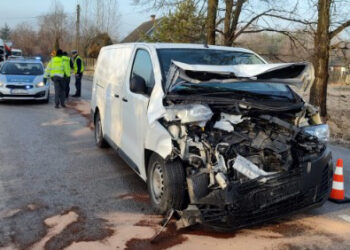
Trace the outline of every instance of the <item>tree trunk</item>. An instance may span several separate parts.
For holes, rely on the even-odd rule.
[[[227,46],[231,46],[232,44],[231,35],[231,24],[233,5],[233,0],[225,0],[225,8],[224,27],[224,45]]]
[[[310,100],[311,104],[320,107],[320,115],[324,118],[327,114],[327,87],[329,75],[328,69],[329,67],[329,61],[330,41],[331,39],[329,30],[330,26],[330,9],[331,1],[327,0],[319,0],[318,5],[318,21],[317,30],[314,41],[315,45],[314,57],[315,77],[315,81],[311,89],[310,96]]]
[[[55,43],[54,48],[57,53],[57,51],[59,48],[60,50],[59,37],[56,37],[55,39]]]
[[[208,44],[215,45],[216,41],[216,20],[217,16],[218,0],[208,0],[208,4],[207,29],[207,40]]]

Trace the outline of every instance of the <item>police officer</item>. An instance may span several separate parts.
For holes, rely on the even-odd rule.
[[[63,56],[62,57],[64,65],[67,69],[67,73],[66,71],[64,79],[65,83],[65,97],[68,98],[69,96],[70,88],[71,70],[71,61],[70,57],[69,57],[67,52],[63,52]]]
[[[47,66],[46,70],[45,71],[45,79],[50,78],[54,82],[55,94],[55,108],[59,108],[60,103],[62,107],[66,107],[65,104],[65,87],[64,76],[68,74],[68,70],[65,66],[63,62],[62,56],[63,54],[62,50],[58,49],[56,53],[52,58]]]
[[[72,53],[73,58],[72,59],[74,71],[76,82],[75,80],[76,91],[75,95],[72,96],[74,97],[80,97],[81,95],[81,82],[83,75],[84,69],[84,65],[83,61],[79,55],[78,54],[77,50],[73,50]]]

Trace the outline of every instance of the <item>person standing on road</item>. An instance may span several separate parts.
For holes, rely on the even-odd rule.
[[[63,52],[63,56],[62,57],[65,68],[66,66],[66,71],[64,79],[65,83],[65,97],[68,98],[69,96],[70,88],[71,70],[71,61],[70,57],[69,57],[67,52]]]
[[[75,95],[72,96],[74,97],[80,97],[81,95],[81,83],[83,75],[84,69],[84,64],[82,59],[78,54],[77,50],[73,50],[72,52],[73,60],[72,58],[74,71],[75,77],[75,81],[76,91]]]
[[[54,82],[55,96],[55,108],[59,108],[60,103],[62,107],[66,107],[65,104],[65,85],[64,76],[68,74],[68,70],[65,66],[62,57],[63,53],[62,50],[58,49],[56,53],[52,58],[46,68],[44,77],[45,79],[52,78],[50,79]]]

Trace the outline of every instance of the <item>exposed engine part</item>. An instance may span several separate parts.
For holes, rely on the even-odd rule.
[[[311,160],[321,153],[325,146],[312,135],[305,133],[304,128],[296,125],[297,114],[307,121],[309,115],[313,114],[312,109],[296,114],[287,114],[275,116],[270,114],[237,114],[237,109],[233,110],[233,114],[229,114],[225,108],[215,107],[211,109],[208,105],[195,105],[175,105],[168,108],[165,117],[165,123],[173,139],[174,149],[174,158],[179,157],[183,161],[186,168],[188,193],[192,205],[216,195],[216,190],[226,190],[233,183],[245,183],[256,179],[263,183],[267,181],[277,173],[285,173],[296,170],[302,164]]]
[[[221,113],[220,117],[221,119],[214,124],[214,128],[223,130],[229,132],[235,131],[234,130],[234,125],[241,123],[243,121],[242,116],[243,115],[232,115],[224,113]]]
[[[225,189],[227,186],[228,185],[226,176],[221,172],[220,172],[215,175],[215,179],[220,187],[221,189]]]
[[[236,170],[241,174],[242,174],[250,179],[255,179],[262,176],[266,176],[274,173],[268,173],[263,170],[259,169],[259,167],[255,165],[255,164],[243,157],[239,155],[238,155],[236,159],[235,158],[234,163],[231,167]]]

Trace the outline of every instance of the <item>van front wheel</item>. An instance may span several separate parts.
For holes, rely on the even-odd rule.
[[[108,143],[106,142],[104,138],[102,129],[102,125],[99,113],[97,113],[95,119],[95,141],[96,145],[100,148],[106,148],[108,147]]]
[[[153,206],[159,214],[164,214],[171,209],[176,209],[180,210],[185,208],[187,199],[185,184],[185,173],[184,168],[181,162],[177,160],[169,162],[165,162],[160,156],[156,154],[152,154],[149,163],[148,168],[147,183],[151,201]]]

